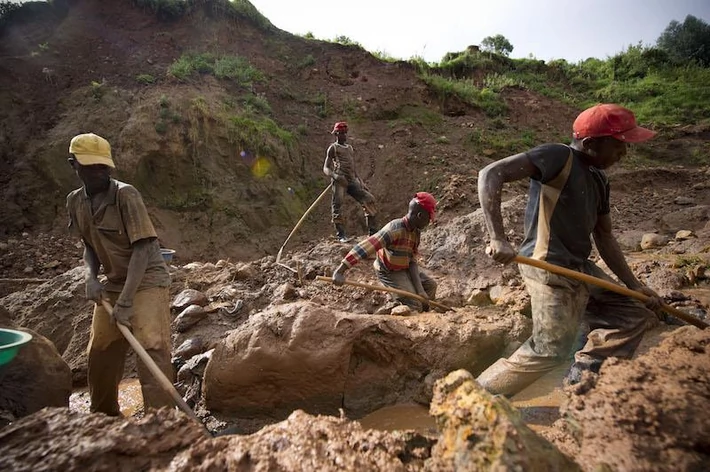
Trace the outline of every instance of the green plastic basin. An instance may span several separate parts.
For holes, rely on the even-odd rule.
[[[32,335],[22,331],[0,328],[0,366],[7,364],[16,356],[21,347],[30,342],[32,338]]]

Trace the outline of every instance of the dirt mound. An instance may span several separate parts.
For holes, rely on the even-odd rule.
[[[163,409],[146,415],[141,420],[128,420],[97,414],[86,415],[73,413],[64,408],[46,408],[40,412],[16,422],[0,430],[0,469],[21,472],[27,471],[50,470],[79,471],[83,470],[110,471],[165,470],[176,453],[205,439],[204,431],[185,415],[173,410]]]
[[[232,332],[216,347],[205,372],[204,393],[206,407],[211,411],[227,416],[250,417],[259,416],[284,417],[296,408],[313,413],[335,414],[340,407],[350,417],[361,417],[384,406],[415,401],[426,404],[430,400],[432,383],[452,370],[463,368],[478,373],[500,356],[512,342],[517,345],[530,335],[530,321],[520,315],[512,315],[491,307],[485,309],[469,308],[447,314],[429,313],[406,317],[385,315],[355,315],[304,302],[294,302],[263,311]]]
[[[569,401],[560,411],[569,418],[558,423],[566,433],[551,436],[553,440],[589,471],[610,467],[622,471],[655,471],[670,470],[687,471],[704,470],[710,460],[710,388],[710,330],[702,330],[692,327],[684,327],[676,330],[658,345],[636,359],[629,361],[611,359],[603,365],[598,379],[591,376],[570,391]]]
[[[396,471],[421,470],[422,464],[429,456],[433,439],[409,432],[386,433],[372,430],[363,430],[358,423],[333,417],[311,416],[301,411],[295,411],[283,422],[268,426],[251,436],[230,436],[199,443],[175,458],[171,465],[171,470],[180,471],[243,470],[278,470],[289,471],[312,470],[332,471],[349,470],[387,470]]]

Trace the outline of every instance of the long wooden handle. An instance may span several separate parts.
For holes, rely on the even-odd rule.
[[[318,204],[325,196],[332,186],[334,184],[331,182],[323,191],[305,212],[301,218],[294,227],[282,245],[278,252],[276,259],[276,264],[281,265],[280,262],[282,252],[290,239],[297,230],[308,215]],[[294,270],[287,266],[283,266],[290,270]]]
[[[415,299],[423,303],[427,303],[431,305],[439,308],[445,311],[454,311],[454,309],[440,303],[430,300],[428,300],[421,296],[404,290],[383,286],[378,286],[355,282],[345,280],[344,284],[371,290],[388,292]],[[326,282],[332,283],[333,279],[330,277],[320,276],[316,276],[316,280]]]
[[[176,390],[172,383],[165,375],[131,332],[129,328],[119,323],[116,323],[117,327],[156,380],[162,389],[169,394],[178,407],[195,421],[210,435],[211,434]],[[109,314],[113,316],[113,308],[106,300],[102,300],[102,305]]]
[[[556,274],[565,276],[615,292],[624,295],[634,298],[643,302],[648,301],[650,297],[642,293],[627,288],[612,282],[586,274],[528,257],[518,255],[513,259],[519,263],[528,265],[543,269]],[[667,304],[664,303],[660,306],[668,313],[699,328],[704,329],[710,326],[705,322],[697,318]]]

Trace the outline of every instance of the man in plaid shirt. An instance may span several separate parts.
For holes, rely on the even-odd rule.
[[[437,286],[436,282],[419,269],[415,256],[417,255],[421,232],[435,217],[436,200],[430,193],[418,192],[410,202],[407,215],[391,221],[376,233],[354,246],[344,258],[333,275],[333,284],[342,285],[345,281],[345,272],[362,260],[377,254],[374,266],[377,277],[383,285],[417,294],[428,300],[434,299]],[[428,303],[423,304],[412,298],[395,295],[395,301],[405,304],[418,311],[429,311]]]

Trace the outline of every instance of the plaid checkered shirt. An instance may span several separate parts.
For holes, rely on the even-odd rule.
[[[354,246],[343,259],[343,263],[346,267],[351,268],[362,260],[368,258],[377,252],[377,262],[391,271],[396,271],[408,269],[411,261],[417,254],[421,233],[419,229],[411,227],[407,218],[403,217],[391,221],[376,233]]]

